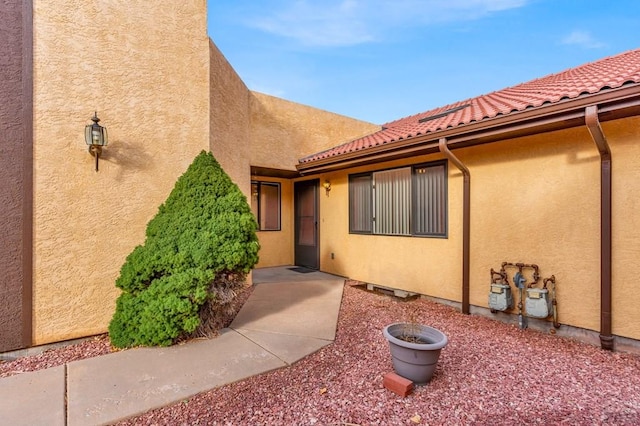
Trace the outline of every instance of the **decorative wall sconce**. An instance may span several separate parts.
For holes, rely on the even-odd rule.
[[[95,158],[95,170],[98,171],[98,165],[99,157],[102,152],[102,147],[107,145],[108,140],[107,135],[107,129],[97,123],[101,120],[97,116],[97,110],[91,119],[93,123],[85,127],[85,140],[89,151]]]
[[[325,190],[327,196],[328,196],[331,189],[331,184],[329,180],[325,180],[325,183],[324,181],[323,186]]]

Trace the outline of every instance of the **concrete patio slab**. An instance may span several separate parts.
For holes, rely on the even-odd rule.
[[[72,426],[102,424],[129,417],[190,397],[198,393],[261,373],[285,366],[284,362],[258,345],[232,330],[227,329],[216,339],[204,339],[166,348],[139,348],[75,362],[68,364],[68,424]]]
[[[337,320],[341,302],[344,281],[335,277],[331,279],[301,282],[286,282],[263,284],[256,285],[250,298],[245,304],[232,323],[230,327],[236,330],[249,330],[310,337],[326,340],[335,340]]]
[[[64,426],[66,421],[65,416],[65,365],[34,372],[24,373],[0,380],[0,423],[4,425],[25,425],[34,426],[39,425]]]

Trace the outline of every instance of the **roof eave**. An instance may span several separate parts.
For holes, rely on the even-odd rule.
[[[370,148],[304,163],[299,163],[296,167],[300,173],[305,175],[343,169],[402,158],[409,156],[428,154],[438,152],[438,140],[443,137],[448,139],[450,148],[454,149],[546,132],[560,130],[584,125],[585,107],[598,104],[601,122],[640,114],[640,83],[632,83],[621,87],[537,107],[447,129],[441,130]]]

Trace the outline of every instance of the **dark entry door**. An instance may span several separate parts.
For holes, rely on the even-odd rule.
[[[318,217],[318,206],[319,180],[312,180],[308,181],[295,182],[294,187],[295,231],[295,265],[302,266],[313,269],[319,269],[319,240]]]

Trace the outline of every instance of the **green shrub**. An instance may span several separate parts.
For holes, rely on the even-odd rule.
[[[257,224],[244,195],[223,170],[211,154],[202,151],[178,181],[173,190],[154,218],[147,224],[145,244],[134,248],[122,267],[115,285],[123,291],[116,303],[116,310],[109,326],[109,333],[112,344],[120,348],[144,345],[170,345],[178,339],[189,335],[211,318],[211,311],[223,310],[235,296],[235,290],[243,284],[245,276],[258,261],[259,244],[256,236]]]

